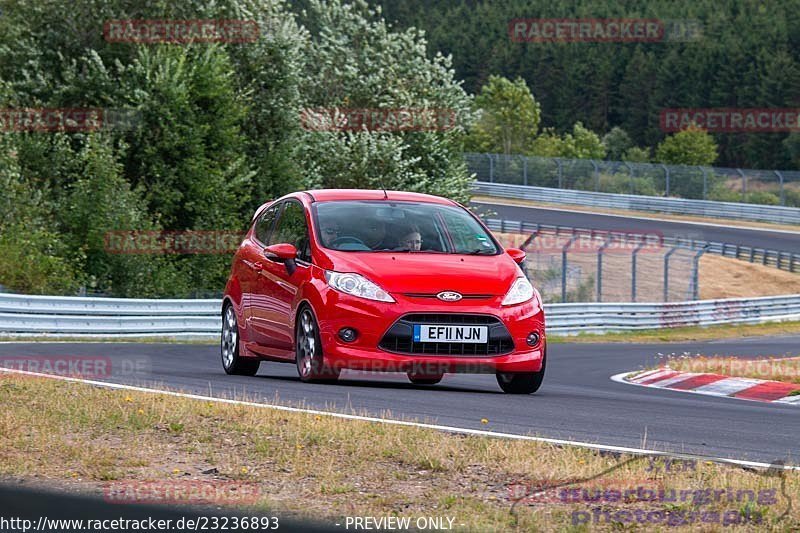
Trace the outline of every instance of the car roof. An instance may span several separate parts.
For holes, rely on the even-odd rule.
[[[445,198],[421,193],[396,191],[371,190],[357,189],[321,189],[298,192],[291,196],[310,195],[317,202],[352,200],[380,200],[411,201],[440,204],[449,205],[456,205],[453,201]]]

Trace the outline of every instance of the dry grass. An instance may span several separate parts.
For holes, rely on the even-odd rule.
[[[678,356],[667,358],[661,363],[665,366],[678,371],[701,373],[710,373],[736,377],[751,378],[786,382],[800,385],[800,357],[761,357],[757,359],[746,359],[733,357],[711,356]]]
[[[256,508],[331,523],[345,516],[443,516],[455,518],[456,529],[478,531],[586,531],[586,526],[573,526],[571,522],[598,505],[589,503],[530,502],[530,494],[512,509],[513,498],[526,495],[528,485],[557,480],[588,478],[615,467],[596,481],[570,486],[610,490],[642,486],[682,490],[774,491],[775,502],[747,503],[725,500],[695,505],[690,501],[652,502],[607,499],[601,505],[613,513],[620,510],[726,511],[729,518],[745,512],[764,514],[763,523],[735,526],[733,530],[788,531],[800,527],[800,505],[795,503],[789,516],[774,523],[789,505],[786,495],[800,494],[800,474],[788,471],[783,477],[703,462],[678,469],[640,459],[623,464],[628,459],[577,448],[562,448],[542,443],[453,435],[421,428],[395,426],[321,416],[115,390],[0,373],[0,472],[4,476],[44,482],[51,486],[99,492],[105,483],[156,480],[166,483],[199,480],[208,483],[228,481],[250,482],[259,488]],[[592,524],[591,530],[610,531],[620,529],[620,524]],[[705,524],[705,531],[723,530],[721,526]]]
[[[557,204],[507,198],[480,196],[473,196],[471,200],[477,202],[497,203],[504,204],[558,209],[579,212],[617,215],[630,217],[653,218],[681,222],[696,222],[737,227],[760,228],[770,230],[785,230],[800,233],[800,227],[795,225],[764,222],[685,215],[678,215],[641,211],[590,207],[564,204]]]
[[[706,253],[701,259],[699,272],[700,292],[701,299],[708,299],[763,296],[794,294],[800,294],[800,275],[771,267],[730,258],[726,258]]]
[[[582,334],[574,336],[559,336],[555,334],[548,334],[547,339],[549,343],[652,343],[687,342],[697,342],[728,339],[740,339],[750,337],[768,336],[772,337],[781,336],[793,336],[800,335],[800,322],[778,322],[748,325],[722,325],[703,327],[682,327],[600,334]]]

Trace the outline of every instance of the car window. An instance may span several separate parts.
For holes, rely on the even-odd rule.
[[[264,213],[257,220],[254,231],[255,237],[259,242],[265,245],[269,242],[270,233],[271,233],[279,206],[277,205],[266,209]]]
[[[491,236],[467,211],[460,207],[422,202],[350,201],[315,202],[314,207],[319,228],[319,240],[323,247],[340,251],[359,252],[378,252],[399,251],[410,252],[493,255],[500,252]]]
[[[269,241],[269,244],[288,243],[292,244],[298,249],[298,259],[311,263],[310,239],[309,241],[308,228],[303,207],[299,203],[290,201],[285,203],[285,206],[280,216],[276,227]]]

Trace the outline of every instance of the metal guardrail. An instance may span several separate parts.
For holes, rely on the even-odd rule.
[[[112,336],[117,337],[146,336],[218,338],[221,329],[220,302],[216,300],[136,300],[104,298],[46,297],[2,294],[0,300],[5,309],[0,315],[0,337],[83,337]],[[772,297],[731,299],[670,303],[583,303],[550,304],[545,306],[549,333],[566,334],[593,333],[725,324],[751,324],[773,321],[800,320],[800,294]],[[129,313],[119,317],[119,310]],[[106,314],[97,314],[102,309]],[[14,304],[16,309],[8,310]]]
[[[659,212],[664,213],[769,222],[787,224],[800,224],[800,208],[796,208],[727,202],[646,196],[583,191],[520,185],[514,185],[476,181],[473,185],[473,194],[504,198],[522,199],[548,203],[577,205],[617,209]]]
[[[623,193],[664,197],[749,203],[762,205],[799,206],[798,185],[800,181],[800,170],[770,170],[602,160],[533,156],[493,153],[465,153],[464,158],[470,172],[476,174],[479,180],[494,183],[525,185],[610,193]]]
[[[686,238],[662,237],[662,244],[667,247],[684,247],[728,257],[773,267],[795,273],[800,271],[800,254],[784,251],[754,247],[750,247],[737,244],[708,241]],[[487,218],[483,220],[492,231],[528,234],[541,233],[551,233],[571,235],[583,235],[593,237],[607,236],[622,239],[629,239],[644,238],[649,236],[641,233],[598,230],[506,220],[502,219]]]

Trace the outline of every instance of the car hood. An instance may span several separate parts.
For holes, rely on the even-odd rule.
[[[522,274],[518,266],[506,253],[495,256],[475,256],[450,254],[406,253],[390,253],[330,252],[329,257],[333,264],[333,270],[340,272],[351,272],[361,274],[391,293],[414,293],[437,294],[442,291],[454,291],[464,294],[481,294],[501,296],[506,294],[514,280]]]

